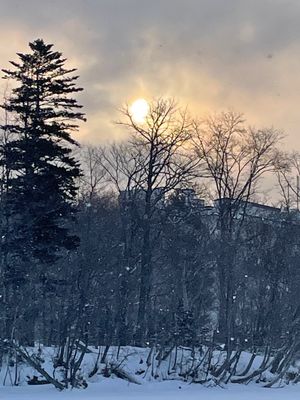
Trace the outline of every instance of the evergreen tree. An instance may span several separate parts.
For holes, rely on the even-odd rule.
[[[83,90],[75,85],[78,76],[74,75],[75,69],[66,69],[64,65],[66,60],[60,52],[52,51],[52,44],[45,44],[43,40],[39,39],[29,44],[31,52],[26,54],[18,53],[19,62],[10,61],[14,70],[2,70],[5,74],[4,78],[13,80],[15,84],[10,97],[2,106],[10,116],[10,122],[1,128],[10,132],[10,139],[2,149],[1,162],[10,170],[10,175],[6,183],[8,188],[7,201],[10,210],[11,228],[6,237],[6,250],[10,255],[10,265],[6,272],[6,279],[15,283],[26,278],[33,263],[37,261],[41,265],[52,263],[56,260],[62,249],[74,249],[78,241],[77,237],[71,234],[66,223],[68,219],[74,212],[74,201],[77,191],[76,180],[80,174],[79,164],[72,154],[72,148],[78,145],[70,134],[78,129],[77,120],[85,120],[84,115],[80,110],[81,106],[70,95]]]

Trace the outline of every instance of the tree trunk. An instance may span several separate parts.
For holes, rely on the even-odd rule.
[[[143,232],[143,242],[141,259],[140,282],[140,286],[139,303],[135,341],[137,345],[143,345],[147,328],[146,311],[147,305],[149,301],[150,291],[150,283],[152,270],[151,265],[150,233],[150,225],[147,219]]]

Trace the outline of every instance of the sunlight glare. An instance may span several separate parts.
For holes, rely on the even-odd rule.
[[[148,102],[144,99],[141,98],[136,100],[131,104],[130,108],[130,112],[133,120],[137,123],[144,123],[149,112],[149,107],[150,109]]]

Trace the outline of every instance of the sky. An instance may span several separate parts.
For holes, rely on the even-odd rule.
[[[300,0],[38,0],[0,0],[0,67],[8,67],[8,60],[16,60],[16,52],[27,51],[28,42],[41,38],[50,43],[68,59],[68,66],[77,68],[80,76],[79,83],[84,89],[79,99],[87,115],[87,122],[81,128],[77,138],[80,142],[100,144],[120,139],[124,133],[113,123],[120,118],[119,108],[139,98],[173,97],[183,107],[187,106],[193,116],[201,118],[210,113],[227,110],[244,113],[248,123],[260,127],[273,127],[285,131],[287,148],[300,151]],[[1,90],[5,89],[2,81]]]

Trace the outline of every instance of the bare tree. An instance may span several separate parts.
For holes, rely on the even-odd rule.
[[[288,212],[292,211],[293,209],[299,211],[300,203],[300,154],[297,152],[287,153],[289,152],[282,152],[275,165],[275,170],[277,178],[281,199],[280,199],[283,206]]]
[[[216,262],[219,282],[220,306],[219,324],[221,334],[225,340],[230,353],[231,344],[234,328],[233,304],[235,300],[236,274],[235,268],[238,245],[241,231],[249,205],[249,201],[255,193],[262,176],[274,170],[274,164],[278,157],[278,151],[276,147],[281,137],[281,133],[271,128],[258,130],[250,127],[246,127],[243,115],[230,112],[226,112],[208,118],[201,123],[195,123],[196,136],[194,140],[194,146],[195,152],[202,161],[201,165],[206,172],[206,176],[211,184],[211,189],[216,199],[215,202],[218,212],[215,232],[218,245],[216,249]]]
[[[152,262],[152,252],[154,236],[153,227],[153,221],[156,212],[166,195],[180,185],[188,184],[193,176],[197,162],[187,152],[192,136],[193,128],[186,111],[178,108],[174,100],[159,99],[152,102],[149,107],[149,112],[143,123],[136,122],[128,106],[122,109],[123,120],[118,123],[129,131],[129,138],[126,144],[112,146],[105,155],[102,155],[103,163],[111,180],[122,194],[123,198],[129,201],[141,233],[140,266],[140,289],[139,294],[136,339],[136,343],[142,343],[147,327],[145,316],[151,288]]]
[[[245,126],[245,121],[242,115],[230,112],[226,112],[215,116],[210,117],[201,123],[195,123],[196,137],[194,142],[196,154],[203,160],[202,166],[206,169],[207,175],[213,182],[213,190],[218,199],[225,198],[234,200],[234,206],[243,201],[250,200],[254,193],[260,178],[266,173],[274,170],[274,164],[278,159],[279,152],[276,146],[282,137],[282,133],[272,128],[259,130]]]
[[[83,172],[82,176],[80,178],[80,190],[81,196],[88,196],[88,200],[91,201],[104,187],[107,182],[105,178],[106,176],[106,172],[103,168],[99,160],[99,153],[102,150],[94,146],[90,145],[86,145],[81,147],[79,155]]]

